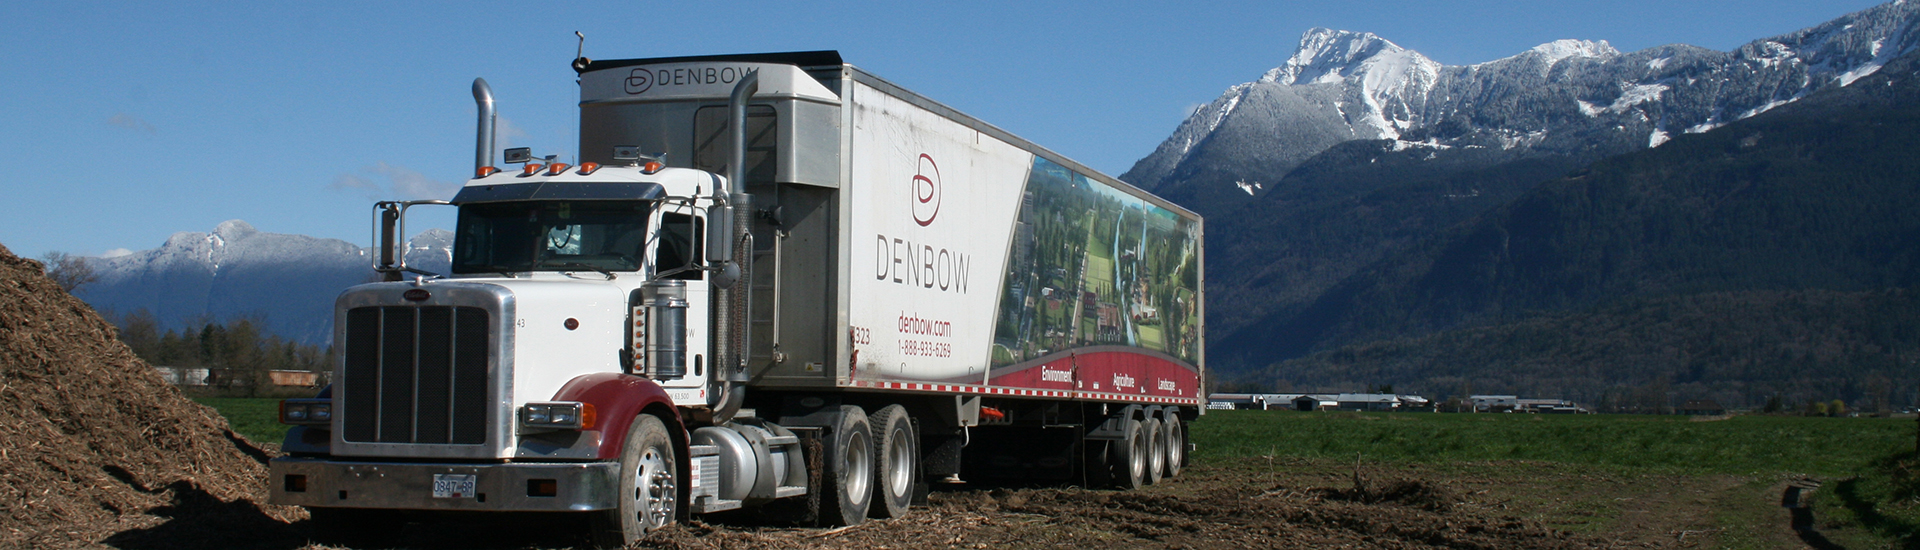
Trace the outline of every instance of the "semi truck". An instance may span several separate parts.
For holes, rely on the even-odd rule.
[[[450,200],[377,202],[375,268],[385,280],[346,288],[335,304],[333,382],[316,397],[283,401],[284,456],[270,461],[271,503],[304,506],[322,534],[373,536],[421,513],[571,512],[598,546],[619,546],[692,515],[729,512],[803,524],[845,525],[906,514],[936,484],[1046,481],[1130,490],[1178,474],[1190,455],[1185,426],[1203,412],[1203,220],[1189,211],[841,61],[837,51],[574,61],[580,93],[577,165],[517,147],[495,162],[493,93],[483,78],[472,85],[479,111],[474,174]],[[403,239],[411,208],[457,207],[449,273],[433,273],[407,261]]]

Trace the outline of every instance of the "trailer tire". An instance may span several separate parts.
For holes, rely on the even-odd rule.
[[[874,496],[873,479],[875,473],[872,431],[868,417],[859,406],[843,405],[840,417],[832,431],[833,445],[828,447],[824,462],[823,484],[826,491],[821,497],[820,521],[826,524],[844,526],[856,525],[864,521]]]
[[[1158,484],[1163,479],[1166,465],[1166,434],[1160,418],[1149,418],[1144,422],[1143,431],[1148,446],[1147,455],[1147,469],[1146,484]]]
[[[1165,474],[1166,478],[1177,477],[1185,465],[1187,444],[1184,424],[1177,413],[1170,411],[1164,420],[1163,430],[1167,433],[1167,448]]]
[[[874,464],[875,468],[874,499],[868,515],[874,518],[897,518],[906,516],[912,503],[914,487],[919,478],[917,437],[909,414],[903,406],[895,404],[883,408],[868,419],[875,432]]]
[[[1136,490],[1147,484],[1148,457],[1152,444],[1147,440],[1143,424],[1137,419],[1128,418],[1122,424],[1123,438],[1110,444],[1110,455],[1117,489]]]
[[[673,524],[680,511],[677,459],[674,445],[663,422],[655,416],[643,414],[634,419],[628,431],[620,461],[621,467],[616,508],[609,510],[591,512],[591,534],[593,545],[600,548],[622,548],[643,537],[646,533]]]

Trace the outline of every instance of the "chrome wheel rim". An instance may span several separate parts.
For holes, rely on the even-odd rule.
[[[851,435],[844,450],[843,460],[847,466],[845,486],[850,501],[859,502],[862,495],[870,494],[870,486],[873,475],[872,450],[866,434],[856,432]]]
[[[670,462],[657,448],[648,448],[641,457],[636,474],[636,485],[634,495],[638,520],[645,530],[651,530],[670,524],[674,519],[677,490]]]
[[[905,431],[901,430],[890,437],[887,451],[889,459],[890,470],[888,472],[889,492],[892,497],[898,498],[907,494],[912,483],[912,468],[909,467],[913,458],[912,450]]]

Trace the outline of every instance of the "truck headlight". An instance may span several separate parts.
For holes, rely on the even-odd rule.
[[[541,402],[524,405],[521,410],[520,422],[523,429],[534,430],[573,430],[592,429],[595,421],[595,412],[592,404],[579,402]]]
[[[303,398],[283,400],[280,404],[279,421],[284,424],[297,425],[326,425],[331,423],[331,399]]]

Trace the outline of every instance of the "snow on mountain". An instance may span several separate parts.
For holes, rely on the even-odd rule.
[[[1615,154],[1638,147],[1656,147],[1678,134],[1701,132],[1790,103],[1826,87],[1847,86],[1918,46],[1920,3],[1891,2],[1799,31],[1752,42],[1728,53],[1675,44],[1623,54],[1604,41],[1557,40],[1502,59],[1467,66],[1444,66],[1371,33],[1315,28],[1304,33],[1291,57],[1253,82],[1236,85],[1186,119],[1171,136],[1121,178],[1180,202],[1195,201],[1204,213],[1210,201],[1246,201],[1252,194],[1234,183],[1257,179],[1274,183],[1308,158],[1346,141],[1382,139],[1510,150],[1515,156]]]
[[[263,320],[270,333],[302,342],[323,343],[330,339],[333,298],[346,287],[374,280],[371,251],[341,240],[262,232],[240,219],[220,223],[212,232],[182,232],[174,234],[158,248],[89,261],[99,280],[79,288],[76,294],[100,311],[124,314],[145,308],[164,328],[196,328],[201,323],[251,316]],[[408,243],[407,262],[430,271],[444,272],[450,261],[452,232],[435,229],[422,232]]]

